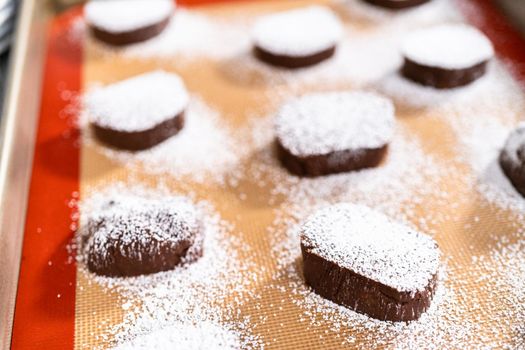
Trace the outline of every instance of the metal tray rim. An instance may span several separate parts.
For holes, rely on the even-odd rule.
[[[21,3],[18,21],[15,32],[6,85],[6,94],[0,126],[0,349],[9,349],[10,345],[23,239],[32,164],[40,103],[43,61],[45,45],[44,37],[47,14],[42,1],[26,0]]]

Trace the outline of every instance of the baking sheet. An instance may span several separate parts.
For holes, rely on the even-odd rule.
[[[431,92],[414,94],[388,70],[390,59],[382,68],[330,73],[334,69],[351,69],[348,64],[323,68],[317,73],[284,73],[263,67],[250,60],[248,48],[236,53],[188,54],[196,45],[187,44],[181,53],[156,55],[151,47],[143,52],[116,53],[83,36],[82,21],[69,21],[73,40],[80,40],[83,48],[82,90],[87,91],[97,84],[106,84],[158,68],[180,73],[193,95],[218,114],[218,127],[230,130],[237,150],[235,163],[211,175],[196,167],[206,180],[173,167],[156,174],[147,161],[144,166],[135,163],[135,157],[115,155],[93,141],[85,128],[81,137],[79,186],[81,199],[88,198],[98,191],[118,183],[132,186],[137,184],[154,189],[161,185],[169,192],[207,201],[224,220],[233,225],[225,234],[236,243],[230,248],[238,255],[236,262],[240,268],[234,276],[242,281],[242,288],[223,289],[220,301],[224,310],[221,322],[246,325],[245,333],[255,337],[269,349],[403,348],[524,347],[523,319],[525,315],[523,293],[518,293],[523,274],[523,255],[508,253],[507,249],[522,247],[523,235],[521,222],[523,209],[518,199],[492,198],[475,164],[480,154],[468,152],[469,147],[479,147],[482,143],[473,132],[472,118],[482,119],[481,130],[495,131],[492,122],[500,129],[510,128],[519,121],[523,94],[520,86],[500,61],[492,65],[489,76],[475,88],[446,95]],[[403,219],[435,237],[443,253],[443,295],[425,322],[404,327],[375,322],[323,302],[301,284],[300,257],[294,247],[293,226],[317,206],[341,200],[366,203]],[[366,174],[350,174],[318,180],[299,180],[283,171],[273,157],[271,119],[281,102],[292,96],[308,92],[342,89],[377,90],[394,98],[400,130],[398,134],[400,154],[390,151],[390,161],[400,159],[408,164],[391,164],[388,160],[378,169]],[[388,53],[399,37],[415,28],[445,21],[463,21],[459,7],[469,16],[476,16],[475,6],[441,1],[439,11],[414,12],[396,20],[377,12],[368,13],[353,2],[289,1],[271,2],[230,3],[193,8],[191,13],[204,16],[211,21],[226,21],[231,27],[245,29],[260,14],[313,4],[325,4],[332,7],[346,23],[348,36],[370,34],[351,48],[364,49],[348,57],[366,64],[367,55]],[[113,345],[117,327],[129,313],[129,295],[88,274],[80,263],[76,269],[76,283],[74,301],[74,345],[77,350]],[[460,102],[449,102],[459,94],[472,109],[455,109]],[[390,182],[381,172],[389,170],[393,177]],[[385,28],[392,28],[392,34],[384,38]],[[363,183],[370,185],[375,177],[377,186],[366,188]],[[508,271],[496,271],[513,262]],[[83,112],[72,108],[71,117]],[[225,39],[223,45],[238,45]],[[446,115],[446,103],[453,105]],[[509,282],[511,274],[519,278]],[[76,101],[67,95],[70,104]],[[139,306],[142,301],[130,301]]]

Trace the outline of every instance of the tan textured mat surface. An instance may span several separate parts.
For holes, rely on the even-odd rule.
[[[249,62],[249,51],[228,59],[205,54],[193,59],[112,54],[91,41],[85,42],[84,85],[86,89],[94,83],[106,84],[147,71],[160,68],[181,74],[190,92],[219,114],[220,128],[227,123],[234,138],[234,165],[209,176],[210,181],[196,181],[192,173],[179,176],[176,166],[160,174],[151,174],[153,165],[127,166],[88,139],[82,146],[81,171],[81,197],[88,197],[93,190],[120,181],[154,187],[161,183],[177,194],[189,193],[212,204],[223,219],[235,226],[228,232],[239,244],[239,264],[247,266],[240,273],[248,285],[240,290],[224,290],[226,308],[240,311],[228,313],[231,323],[250,317],[250,334],[259,337],[267,349],[327,349],[348,348],[359,345],[363,348],[421,348],[433,346],[437,348],[513,347],[523,346],[524,297],[509,278],[523,272],[523,255],[509,255],[505,247],[515,247],[523,240],[521,208],[505,205],[516,200],[494,200],[487,193],[475,164],[478,157],[464,150],[482,145],[470,118],[493,121],[506,127],[516,124],[519,118],[518,109],[524,105],[519,87],[499,63],[494,64],[486,80],[477,85],[456,102],[433,99],[425,108],[415,107],[408,102],[425,98],[407,90],[401,100],[398,88],[383,90],[384,77],[367,79],[367,74],[388,71],[390,46],[413,28],[437,22],[457,20],[458,14],[445,12],[454,6],[441,1],[436,13],[413,13],[401,20],[365,18],[353,10],[346,14],[338,4],[333,6],[347,26],[346,36],[362,38],[360,42],[350,42],[348,57],[364,65],[362,70],[344,71],[350,65],[342,63],[323,69],[341,72],[297,72],[281,74]],[[424,325],[396,326],[378,324],[331,306],[315,307],[316,300],[301,283],[299,250],[288,249],[294,242],[288,231],[286,218],[306,216],[315,205],[335,201],[355,201],[373,206],[405,219],[423,231],[433,234],[443,253],[446,277],[442,284],[445,295]],[[395,97],[399,132],[384,165],[365,174],[349,174],[327,179],[301,181],[285,173],[272,158],[271,123],[266,122],[285,98],[305,92],[358,88],[383,91]],[[76,305],[76,349],[88,349],[112,340],[111,327],[122,321],[124,314],[118,292],[105,289],[79,266]],[[262,13],[324,1],[276,1],[263,3],[232,3],[191,9],[211,20],[226,19],[230,26],[246,29],[255,16]],[[237,36],[224,39],[224,45],[230,45]],[[485,256],[482,263],[475,262],[472,256]],[[497,271],[513,262],[508,271]],[[507,105],[507,99],[519,99]],[[486,130],[496,130],[487,123]],[[492,142],[489,131],[486,143]],[[457,135],[467,135],[463,141]]]

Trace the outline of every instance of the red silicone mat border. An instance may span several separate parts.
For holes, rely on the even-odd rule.
[[[23,246],[11,345],[11,349],[69,349],[73,347],[74,337],[74,320],[76,269],[67,248],[73,233],[70,226],[72,210],[68,205],[73,193],[79,190],[79,167],[80,151],[77,144],[79,137],[78,132],[66,118],[59,118],[68,102],[62,98],[59,86],[62,90],[81,91],[82,51],[80,43],[69,38],[68,29],[81,13],[81,9],[75,9],[53,20],[48,30],[47,45],[39,122],[35,147]]]
[[[12,338],[12,349],[72,349],[74,345],[76,267],[67,248],[74,232],[70,226],[72,210],[69,205],[72,194],[79,191],[79,164],[80,160],[79,131],[59,116],[68,103],[62,96],[58,87],[72,91],[80,91],[82,84],[82,48],[78,42],[67,40],[67,30],[81,14],[81,8],[75,8],[53,20],[49,28],[42,98],[30,190]],[[496,8],[492,2],[487,0],[457,0],[458,5],[471,22],[485,32],[495,44],[498,54],[509,66],[516,78],[525,85],[525,41]],[[215,0],[187,0],[178,2],[189,5],[219,2]]]

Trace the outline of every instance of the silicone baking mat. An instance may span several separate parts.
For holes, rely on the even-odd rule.
[[[12,349],[86,349],[112,345],[112,328],[122,322],[127,312],[116,289],[103,287],[75,261],[71,243],[77,224],[76,200],[91,196],[97,189],[119,183],[156,188],[161,182],[171,193],[190,194],[198,200],[207,200],[231,227],[227,234],[237,242],[235,256],[245,282],[240,290],[225,290],[223,301],[236,311],[228,313],[228,323],[245,322],[247,332],[269,349],[401,348],[524,347],[523,273],[522,210],[519,200],[501,199],[486,187],[475,163],[484,155],[468,153],[471,147],[477,152],[495,136],[491,133],[475,135],[476,120],[485,121],[481,132],[498,130],[491,122],[511,127],[520,120],[521,82],[525,75],[525,44],[488,1],[466,0],[437,5],[443,15],[411,13],[398,20],[377,12],[369,13],[354,2],[305,1],[229,2],[185,8],[186,20],[208,25],[192,15],[222,22],[220,27],[236,38],[235,28],[247,28],[257,15],[313,4],[325,4],[338,13],[348,28],[346,35],[370,33],[370,37],[352,46],[355,59],[362,58],[363,70],[344,63],[334,72],[321,66],[318,73],[277,73],[250,63],[249,52],[230,52],[221,46],[235,43],[209,40],[209,45],[218,45],[216,52],[182,58],[169,52],[157,54],[153,45],[125,54],[111,52],[83,35],[82,8],[76,8],[58,16],[50,23],[43,91],[12,340]],[[391,94],[396,103],[398,121],[403,130],[405,153],[415,152],[410,163],[383,165],[392,168],[392,183],[380,181],[368,191],[402,195],[389,189],[406,182],[406,201],[392,199],[406,219],[423,231],[433,234],[443,253],[446,275],[442,284],[446,287],[445,300],[437,303],[436,321],[418,329],[417,323],[396,328],[371,322],[322,302],[300,284],[300,256],[287,245],[292,244],[287,217],[298,219],[316,204],[340,200],[370,203],[366,189],[360,188],[358,175],[350,174],[326,181],[299,180],[283,172],[272,158],[271,144],[266,143],[271,124],[266,122],[285,98],[307,92],[359,88]],[[192,174],[192,165],[178,173],[170,167],[153,175],[146,158],[141,166],[128,166],[134,157],[116,156],[82,135],[75,121],[81,113],[71,100],[96,84],[106,84],[159,68],[180,73],[203,111],[216,114],[219,125],[226,123],[236,136],[233,167],[203,175],[204,181]],[[495,44],[498,59],[479,89],[494,94],[469,93],[464,102],[472,105],[471,115],[458,117],[456,122],[443,114],[449,95],[397,94],[395,73],[390,91],[384,77],[370,78],[385,68],[371,66],[366,58],[384,56],[385,30],[374,31],[387,22],[395,35],[444,20],[469,21],[485,32]],[[180,43],[182,50],[197,51],[192,41]],[[349,186],[359,187],[354,194],[338,195]],[[325,192],[310,192],[308,186],[326,188]],[[211,34],[196,29],[194,39]],[[487,117],[477,105],[488,106]],[[414,184],[422,188],[411,194]],[[453,304],[445,301],[453,293]],[[224,153],[214,158],[227,159]],[[428,98],[431,103],[417,104]],[[201,159],[212,162],[214,156]],[[394,151],[388,156],[397,159]]]

